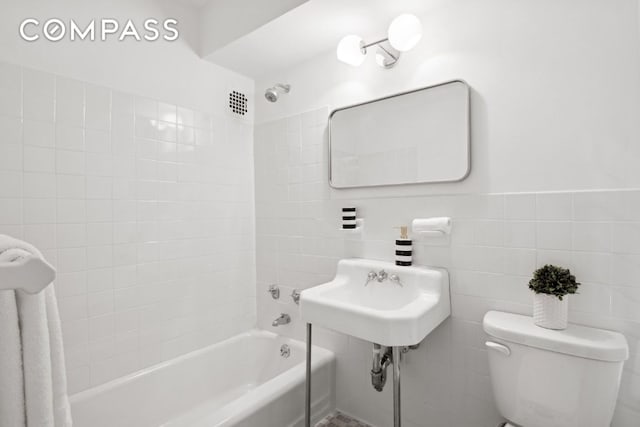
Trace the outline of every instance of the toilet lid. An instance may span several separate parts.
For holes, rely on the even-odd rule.
[[[613,362],[625,361],[628,357],[628,346],[625,337],[620,333],[606,330],[570,324],[566,330],[553,330],[540,327],[534,324],[532,317],[495,311],[488,311],[484,317],[483,324],[484,332],[496,338],[533,347],[580,357]]]

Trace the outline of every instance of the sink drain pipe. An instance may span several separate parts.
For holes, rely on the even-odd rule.
[[[372,368],[370,373],[372,386],[376,391],[381,392],[384,388],[387,378],[387,368],[392,364],[393,374],[393,393],[394,427],[401,427],[401,403],[400,368],[402,354],[417,349],[419,345],[386,347],[374,342],[372,353]]]
[[[374,389],[379,392],[382,392],[386,383],[387,376],[386,373],[388,367],[392,362],[392,353],[391,348],[383,348],[380,344],[374,343],[372,353],[372,368],[370,373],[371,377],[371,383]]]

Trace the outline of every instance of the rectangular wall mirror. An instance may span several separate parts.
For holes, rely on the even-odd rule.
[[[335,188],[346,188],[405,184],[454,182],[463,180],[470,172],[470,128],[469,87],[464,81],[456,80],[347,107],[334,110],[329,119],[330,159],[330,185]]]

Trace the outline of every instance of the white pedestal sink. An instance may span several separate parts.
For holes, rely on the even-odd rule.
[[[449,277],[447,271],[443,269],[414,266],[402,267],[386,262],[362,259],[345,259],[339,261],[335,278],[330,282],[302,291],[300,299],[300,312],[304,321],[368,341],[386,346],[406,346],[420,343],[428,334],[450,315]],[[372,271],[378,275],[369,281],[369,275]]]
[[[393,365],[394,427],[401,427],[400,376],[401,348],[419,343],[450,315],[449,277],[447,270],[415,266],[405,267],[386,262],[362,259],[345,259],[339,261],[335,278],[330,282],[302,291],[300,297],[300,310],[302,319],[307,323],[307,369],[305,426],[310,427],[311,336],[312,324],[318,325],[374,343],[374,361],[372,371],[372,382],[379,392],[384,386],[384,381],[378,382],[389,364]],[[383,355],[381,345],[387,348]]]

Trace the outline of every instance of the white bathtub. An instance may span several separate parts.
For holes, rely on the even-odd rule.
[[[223,426],[268,427],[302,426],[304,407],[305,344],[264,331],[250,331],[208,347],[71,396],[72,413],[75,427],[137,427],[178,426],[219,427]],[[312,412],[316,420],[330,412],[334,405],[334,354],[327,350],[314,346],[312,356]],[[288,358],[281,357],[280,350],[283,344],[289,345],[291,352]]]

